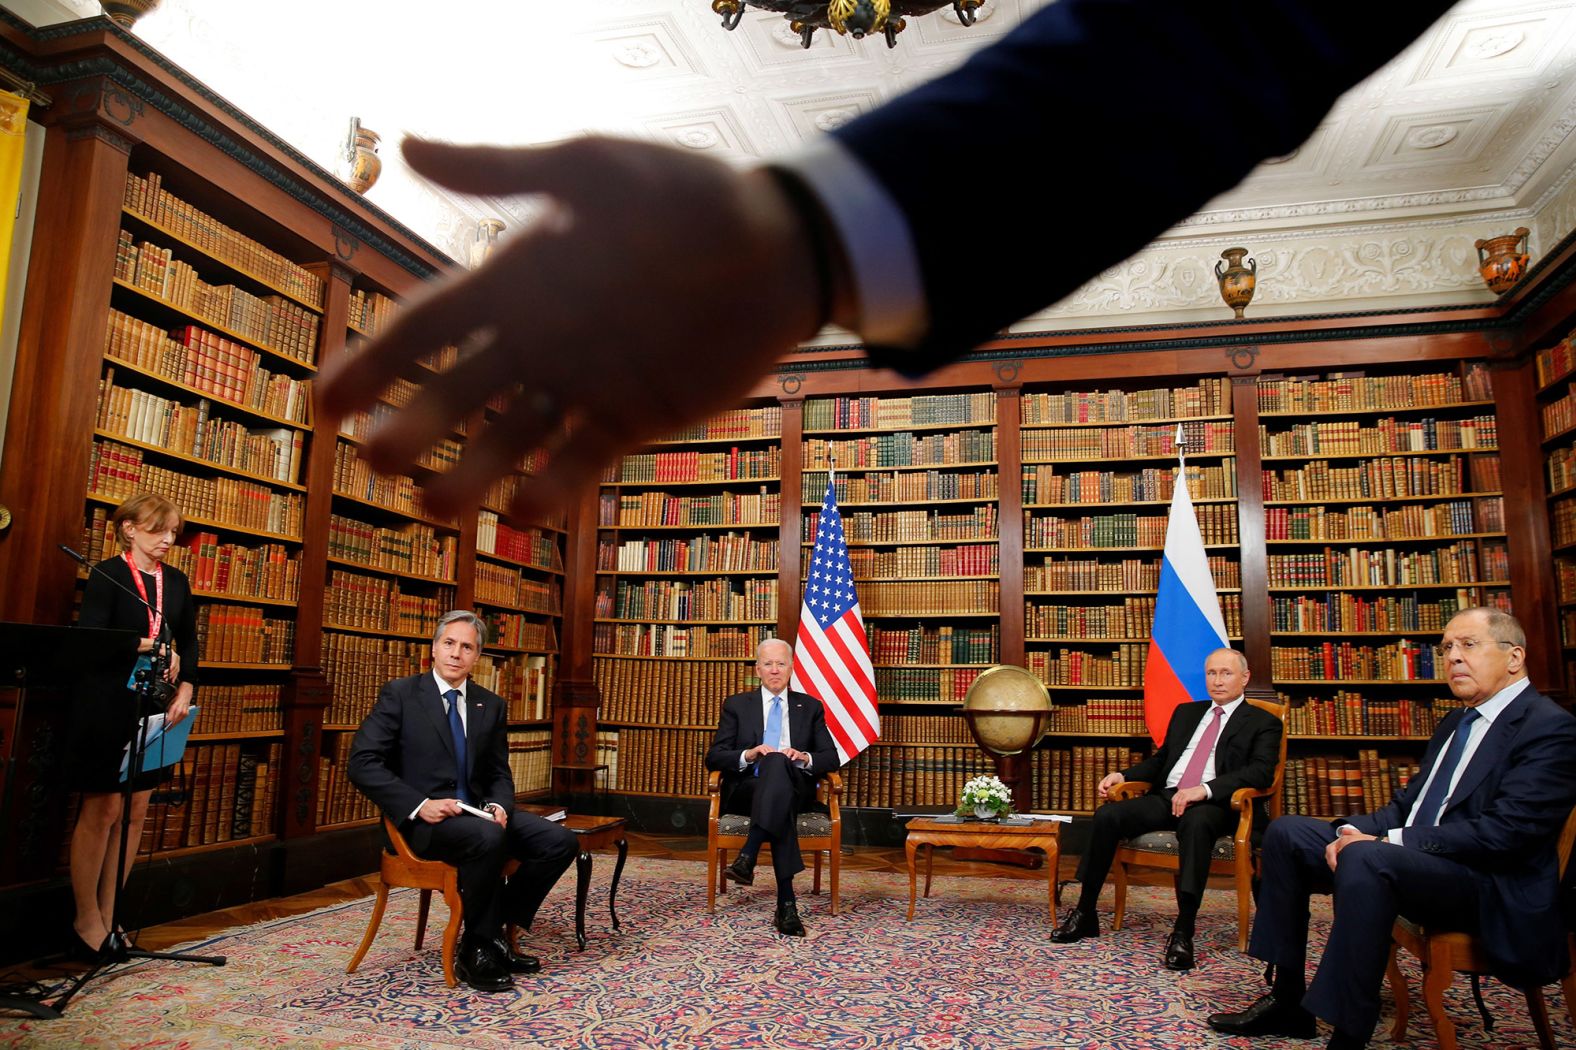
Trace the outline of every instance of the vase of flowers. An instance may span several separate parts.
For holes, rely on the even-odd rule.
[[[1004,783],[992,774],[971,778],[964,786],[956,813],[961,816],[971,814],[981,820],[992,820],[1012,813],[1012,799],[1010,791]]]

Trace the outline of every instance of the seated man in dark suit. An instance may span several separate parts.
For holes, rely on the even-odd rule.
[[[502,698],[467,679],[485,643],[485,625],[469,611],[455,610],[440,618],[433,638],[433,671],[388,682],[355,737],[347,772],[352,783],[379,806],[419,856],[457,865],[465,925],[455,965],[457,975],[478,991],[502,991],[512,986],[510,973],[533,973],[541,967],[536,957],[517,954],[502,936],[504,918],[528,928],[547,893],[579,852],[574,834],[561,826],[514,809],[515,789],[507,759],[506,712]],[[511,857],[521,864],[504,886],[501,868]]]
[[[751,816],[750,833],[734,861],[724,872],[727,879],[750,886],[760,844],[770,842],[777,887],[776,929],[785,936],[804,936],[805,929],[797,910],[792,877],[804,869],[797,840],[796,817],[814,802],[818,777],[839,767],[839,755],[826,725],[821,701],[810,695],[788,689],[793,669],[793,647],[779,639],[767,639],[759,644],[756,667],[762,688],[731,696],[724,701],[719,726],[706,757],[707,769],[722,772],[722,812]]]
[[[1378,812],[1329,822],[1296,815],[1272,822],[1263,845],[1263,874],[1249,954],[1276,966],[1272,990],[1241,1012],[1211,1014],[1209,1024],[1218,1031],[1239,1035],[1315,1036],[1315,1015],[1333,1022],[1330,1048],[1365,1047],[1379,1018],[1379,994],[1397,915],[1428,926],[1474,933],[1482,939],[1494,975],[1518,988],[1546,984],[1564,972],[1565,933],[1558,909],[1557,836],[1576,799],[1576,719],[1531,687],[1525,669],[1525,634],[1515,619],[1494,609],[1477,608],[1460,613],[1446,626],[1435,667],[1465,706],[1442,719],[1427,747],[1418,774]],[[1311,986],[1304,984],[1310,894],[1334,890],[1331,933]]]
[[[1100,933],[1094,908],[1121,840],[1152,831],[1175,830],[1179,842],[1178,915],[1164,952],[1164,966],[1182,971],[1194,967],[1193,927],[1208,877],[1211,852],[1217,837],[1231,832],[1237,820],[1230,807],[1231,796],[1239,787],[1266,788],[1273,782],[1283,728],[1280,719],[1246,702],[1243,693],[1251,675],[1245,657],[1234,649],[1220,648],[1206,657],[1205,676],[1211,703],[1183,703],[1173,712],[1162,745],[1151,756],[1126,771],[1109,773],[1097,787],[1102,800],[1117,785],[1129,779],[1151,782],[1159,788],[1143,796],[1105,805],[1096,810],[1090,842],[1079,867],[1080,897],[1051,935],[1055,943],[1069,943]],[[1268,820],[1261,807],[1257,817]]]

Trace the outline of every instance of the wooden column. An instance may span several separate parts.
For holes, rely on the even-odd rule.
[[[778,637],[793,643],[796,638],[802,602],[802,555],[801,540],[804,512],[802,504],[808,500],[819,500],[825,492],[804,493],[803,488],[803,397],[785,396],[781,401],[781,515],[779,528],[778,611]]]
[[[1236,457],[1236,472],[1243,637],[1242,648],[1253,674],[1246,694],[1263,699],[1275,699],[1270,659],[1272,615],[1268,583],[1267,552],[1257,391],[1258,374],[1232,374],[1232,409]]]
[[[559,795],[592,791],[596,785],[596,736],[600,691],[595,682],[593,652],[598,532],[598,488],[593,479],[570,510],[566,543],[564,601],[558,674],[554,683],[552,760],[554,793]]]

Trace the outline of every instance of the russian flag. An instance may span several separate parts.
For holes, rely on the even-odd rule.
[[[1224,620],[1186,481],[1181,425],[1177,430],[1179,462],[1169,515],[1155,612],[1144,675],[1146,724],[1157,745],[1164,742],[1164,734],[1174,711],[1181,703],[1208,699],[1203,666],[1209,653],[1228,644]]]

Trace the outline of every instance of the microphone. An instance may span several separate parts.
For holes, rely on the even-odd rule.
[[[156,615],[157,611],[141,594],[117,580],[102,568],[103,562],[91,563],[79,552],[64,544],[57,544],[57,548],[82,566],[88,569],[90,575],[95,572],[100,573],[104,579]],[[167,638],[168,624],[161,619],[158,644],[163,645],[170,644]]]

